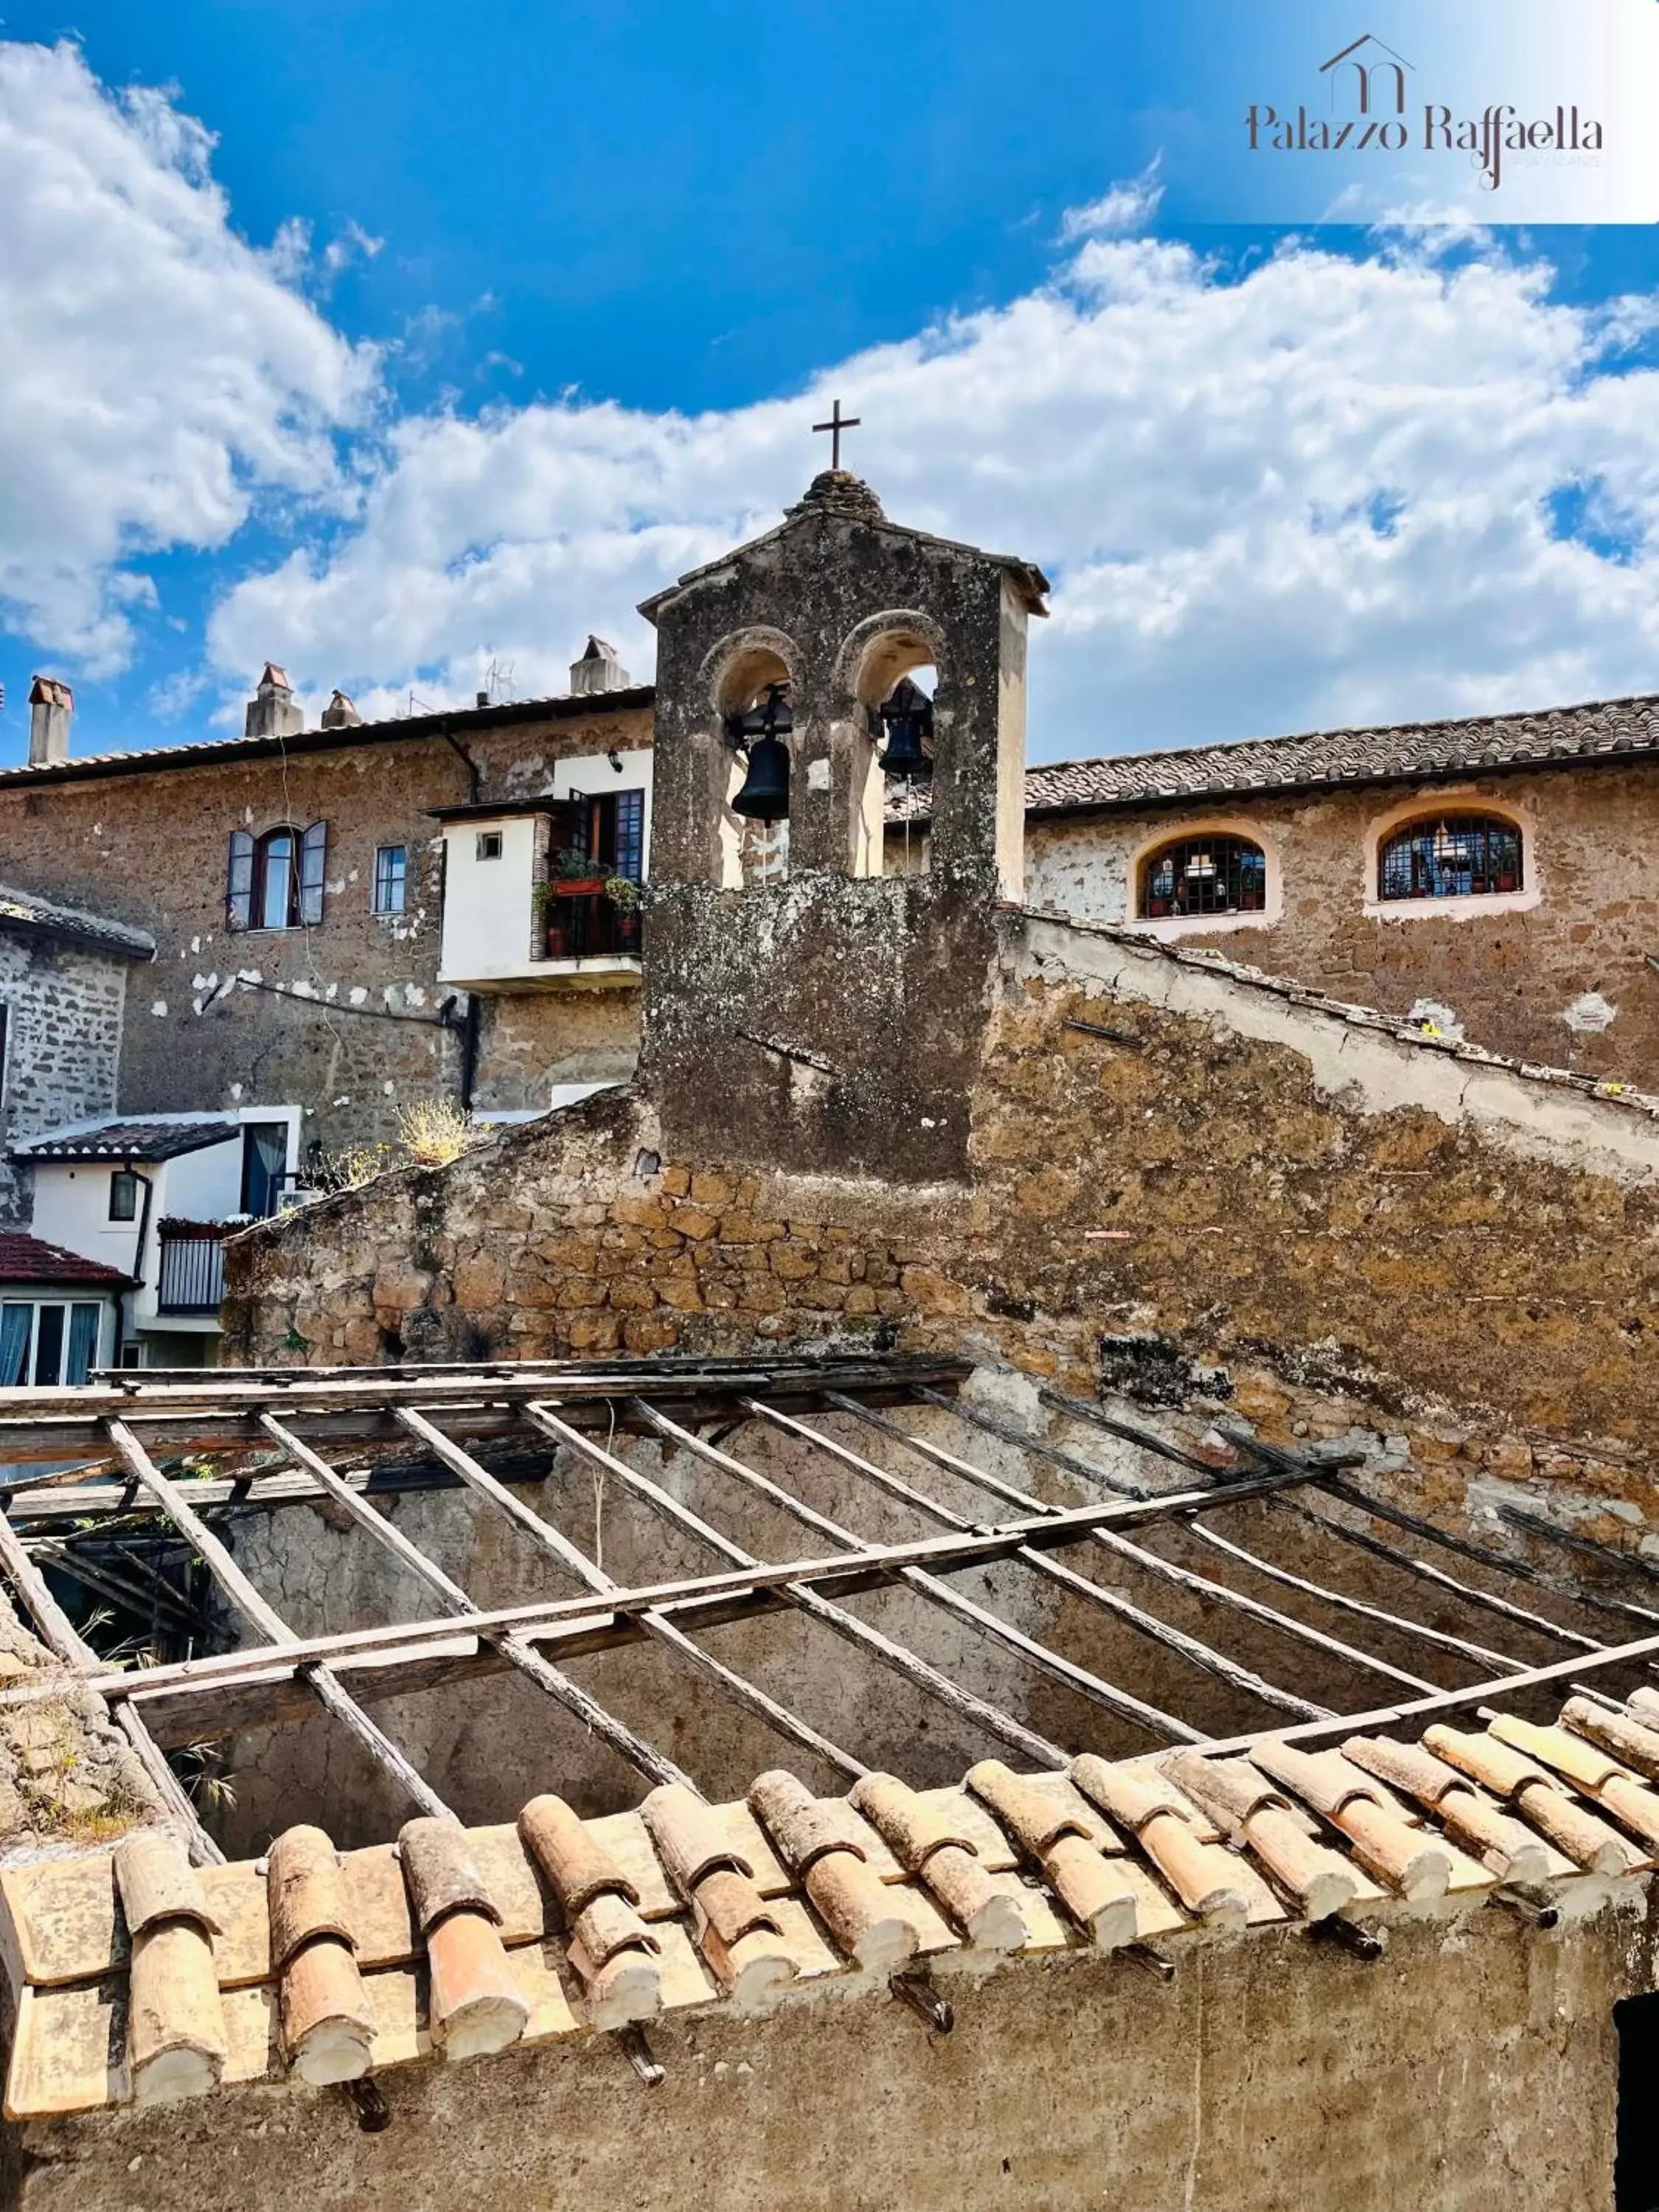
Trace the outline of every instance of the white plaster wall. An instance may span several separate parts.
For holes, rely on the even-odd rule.
[[[138,1221],[112,1222],[108,1217],[111,1178],[118,1162],[41,1162],[36,1164],[34,1208],[31,1233],[46,1242],[127,1273],[137,1273]],[[159,1182],[165,1168],[149,1170]]]
[[[1074,915],[1081,919],[1117,923],[1130,917],[1129,882],[1131,857],[1146,830],[1143,822],[1127,825],[1118,818],[1109,817],[1046,827],[1032,824],[1026,842],[1024,903],[1032,908]]]
[[[533,940],[538,815],[514,812],[506,802],[501,817],[454,822],[445,825],[446,864],[440,983],[463,983],[520,977],[542,950]],[[605,796],[635,789],[645,792],[642,872],[649,876],[653,761],[649,751],[630,750],[618,755],[624,765],[619,775],[604,755],[580,756],[557,763],[541,795],[558,798]],[[499,859],[482,860],[477,857],[477,835],[483,830],[499,831],[503,843]]]
[[[525,814],[487,821],[473,819],[445,825],[444,839],[447,848],[440,982],[466,981],[521,974],[532,952],[532,901],[538,816]],[[501,835],[501,848],[499,858],[481,860],[477,856],[478,839],[485,831]]]

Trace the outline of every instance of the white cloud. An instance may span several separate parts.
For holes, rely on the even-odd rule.
[[[1066,244],[1091,237],[1132,234],[1145,229],[1155,217],[1164,191],[1157,179],[1160,163],[1156,158],[1138,179],[1114,184],[1103,197],[1092,202],[1067,209],[1062,217],[1060,238]]]
[[[1659,380],[1620,353],[1651,327],[1650,300],[1588,309],[1553,301],[1545,269],[1516,264],[1490,243],[1461,260],[1392,236],[1358,259],[1300,240],[1234,278],[1177,243],[1091,238],[1045,289],[849,360],[798,398],[690,418],[578,401],[404,419],[392,428],[359,515],[339,536],[238,586],[214,617],[212,651],[237,688],[272,653],[318,692],[341,682],[368,711],[389,711],[410,682],[428,700],[470,698],[492,656],[513,664],[520,696],[563,689],[566,665],[590,627],[617,641],[635,672],[649,672],[652,641],[634,604],[674,574],[772,522],[822,462],[807,429],[833,391],[865,422],[848,449],[896,519],[1035,557],[1056,579],[1053,619],[1034,639],[1033,757],[1530,704],[1659,684]],[[1631,541],[1612,551],[1551,533],[1549,495],[1571,483]]]
[[[211,136],[153,88],[112,98],[96,82],[73,46],[0,46],[0,615],[53,654],[71,657],[94,674],[118,670],[131,650],[129,609],[154,591],[128,564],[155,548],[224,544],[267,489],[309,500],[342,496],[333,433],[362,418],[376,380],[373,355],[343,340],[292,288],[308,246],[301,226],[289,226],[263,255],[234,233],[224,197],[210,178]]]
[[[283,495],[295,550],[228,590],[210,623],[208,665],[235,701],[267,654],[289,666],[315,707],[337,683],[368,713],[471,696],[495,660],[523,696],[560,690],[587,629],[614,638],[636,674],[649,674],[653,641],[634,605],[670,576],[773,522],[824,458],[809,429],[834,393],[865,421],[848,453],[897,519],[1036,558],[1054,578],[1054,618],[1036,637],[1032,740],[1036,756],[1549,702],[1659,684],[1659,382],[1645,362],[1659,316],[1650,295],[1588,307],[1552,299],[1547,270],[1474,231],[1455,241],[1391,228],[1355,258],[1297,238],[1238,275],[1174,242],[1133,236],[1157,206],[1154,170],[1066,217],[1071,251],[1051,281],[1024,296],[824,368],[805,394],[698,416],[649,413],[574,395],[486,412],[389,415],[374,355],[347,343],[307,296],[376,244],[350,227],[319,252],[297,222],[261,252],[238,238],[210,172],[211,137],[161,92],[106,96],[71,47],[0,46],[0,606],[48,651],[114,669],[155,593],[143,562],[150,548],[226,545],[263,496]],[[189,670],[155,701],[156,711],[200,714]],[[1552,501],[1567,494],[1577,537],[1552,522]],[[553,387],[558,363],[530,364]]]

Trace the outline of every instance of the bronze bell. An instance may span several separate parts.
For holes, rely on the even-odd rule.
[[[933,726],[933,702],[908,678],[902,678],[878,712],[878,718],[887,732],[888,743],[879,762],[885,777],[907,782],[931,780],[933,764],[931,756],[924,750],[923,738],[932,739]]]
[[[728,736],[735,749],[747,750],[747,769],[744,784],[732,802],[732,811],[749,818],[770,822],[789,817],[790,756],[779,734],[793,731],[793,719],[784,684],[779,681],[768,684],[763,698],[728,722]]]
[[[789,817],[790,757],[787,747],[776,736],[766,735],[755,739],[750,746],[745,780],[731,804],[735,813],[757,820],[772,822]]]

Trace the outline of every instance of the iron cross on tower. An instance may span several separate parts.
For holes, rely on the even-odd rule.
[[[832,471],[839,471],[841,465],[840,457],[841,434],[845,428],[860,426],[861,418],[842,416],[838,397],[833,403],[831,420],[813,426],[814,434],[828,431],[832,433]]]

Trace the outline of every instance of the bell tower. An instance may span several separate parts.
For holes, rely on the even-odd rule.
[[[706,1158],[771,1158],[781,1170],[925,1182],[960,1178],[967,1169],[967,1102],[994,991],[1001,904],[1023,893],[1026,626],[1044,607],[1046,580],[1034,566],[890,523],[871,489],[843,469],[823,471],[776,528],[660,592],[641,609],[659,632],[642,1079],[653,1091],[668,1139]],[[926,850],[925,870],[888,873],[883,822],[894,796],[914,817],[912,860]],[[935,671],[932,699],[909,679]],[[751,865],[760,830],[769,864]]]

